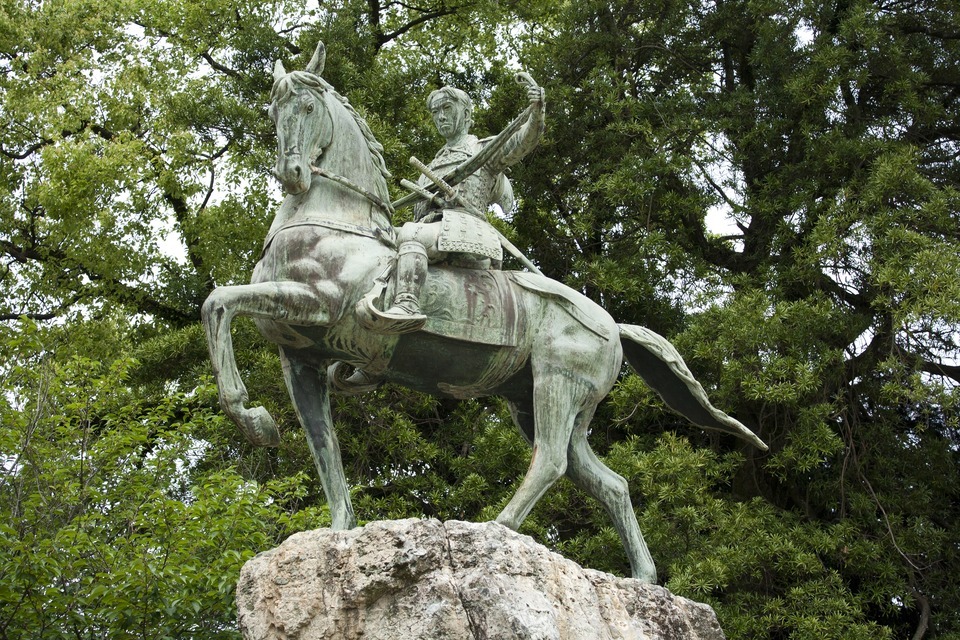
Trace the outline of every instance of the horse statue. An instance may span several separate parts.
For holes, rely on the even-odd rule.
[[[364,296],[386,277],[396,259],[395,230],[391,225],[387,169],[379,146],[366,123],[322,77],[326,51],[321,43],[305,71],[286,72],[277,61],[269,114],[277,127],[278,155],[275,172],[287,193],[270,228],[249,285],[216,287],[202,306],[202,316],[222,408],[254,444],[277,447],[280,437],[274,420],[263,407],[245,408],[248,396],[235,361],[230,328],[234,316],[250,316],[266,339],[278,345],[286,386],[307,438],[329,505],[334,530],[357,526],[331,415],[330,394],[345,364],[413,389],[446,398],[504,397],[519,431],[533,447],[533,457],[521,485],[496,520],[515,531],[548,488],[564,475],[606,508],[623,542],[634,578],[655,583],[656,570],[634,514],[626,481],[600,461],[587,442],[588,427],[596,408],[616,382],[624,357],[671,408],[701,427],[733,434],[764,450],[765,444],[744,425],[713,407],[676,350],[666,339],[640,326],[618,325],[603,309],[573,289],[534,273],[430,266],[422,309],[429,319],[421,330],[398,335],[378,332],[365,317]]]

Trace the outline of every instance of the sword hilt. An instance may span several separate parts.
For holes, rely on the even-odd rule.
[[[420,160],[414,156],[410,156],[409,163],[417,169],[430,180],[447,196],[448,200],[452,200],[477,217],[483,217],[483,214],[464,199],[459,192]]]
[[[427,166],[412,155],[409,162],[436,185],[439,189],[453,199],[470,212],[482,219],[486,218],[472,206],[452,187],[436,174]],[[542,276],[542,272],[527,258],[495,227],[491,224],[490,227],[498,237],[502,247],[515,257],[527,268],[532,272]]]
[[[401,185],[410,191],[418,195],[425,200],[433,203],[438,206],[443,206],[443,200],[437,195],[430,192],[422,186],[405,179],[400,180]]]
[[[409,163],[430,180],[449,198],[455,197],[456,193],[453,187],[446,183],[444,179],[437,174],[424,163],[414,156],[410,156]]]

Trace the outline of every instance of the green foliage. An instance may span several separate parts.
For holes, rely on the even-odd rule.
[[[234,588],[241,565],[255,553],[277,544],[279,537],[306,525],[303,515],[287,511],[306,480],[302,475],[263,484],[247,481],[229,466],[216,471],[198,471],[198,464],[212,445],[200,435],[223,426],[224,418],[199,399],[208,394],[170,394],[155,402],[144,402],[128,385],[131,360],[95,361],[76,355],[59,357],[50,350],[58,331],[43,331],[26,322],[1,345],[8,365],[3,372],[0,444],[4,469],[0,479],[0,560],[5,568],[0,585],[0,630],[8,638],[110,637],[115,638],[171,637],[234,638]]]
[[[518,237],[548,269],[601,301],[618,319],[646,325],[671,337],[707,386],[716,405],[731,411],[772,445],[769,456],[748,452],[720,484],[693,485],[700,502],[665,502],[664,494],[689,499],[682,476],[662,475],[636,495],[654,556],[671,566],[668,585],[715,602],[730,637],[917,637],[955,634],[954,587],[940,572],[955,561],[956,427],[957,228],[956,151],[958,60],[956,9],[935,1],[896,7],[868,2],[840,3],[725,2],[708,5],[587,2],[568,4],[541,28],[553,41],[524,49],[536,75],[545,78],[552,108],[549,140],[525,169]],[[664,454],[657,432],[678,431],[722,457],[733,444],[701,433],[662,413],[662,403],[629,374],[614,392],[594,439],[600,447],[632,444],[640,460],[647,449]],[[695,544],[711,542],[728,549],[732,540],[745,542],[734,551],[752,570],[736,569],[720,550],[687,566],[670,558],[696,558]],[[732,499],[742,500],[756,516],[714,539]],[[719,233],[708,230],[707,211],[732,223]],[[617,457],[618,467],[635,488],[642,479]],[[805,539],[828,539],[830,552],[809,549]],[[775,567],[801,555],[803,570]],[[684,531],[662,530],[664,520],[684,523]],[[588,559],[607,569],[601,552]],[[688,538],[694,546],[670,549]]]
[[[812,521],[781,512],[762,499],[736,503],[720,496],[724,486],[729,486],[742,463],[740,454],[718,455],[708,450],[695,450],[675,436],[663,436],[654,449],[638,448],[635,440],[617,446],[611,454],[611,460],[647,498],[641,525],[652,547],[659,549],[667,588],[715,606],[730,637],[851,638],[891,638],[890,632],[867,619],[865,596],[852,590],[842,574],[843,564],[849,561],[850,546],[858,546],[865,552],[875,551],[851,522],[832,523]]]

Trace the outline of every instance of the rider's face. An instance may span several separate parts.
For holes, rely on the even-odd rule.
[[[430,109],[435,125],[442,136],[448,141],[455,140],[467,132],[468,122],[465,108],[449,98],[443,97],[434,101]]]

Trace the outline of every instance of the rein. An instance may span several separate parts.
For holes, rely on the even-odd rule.
[[[394,210],[390,204],[368,190],[360,186],[346,177],[331,173],[315,166],[311,165],[310,168],[312,173],[335,182],[354,191],[364,197],[387,214],[388,218],[393,218]]]

